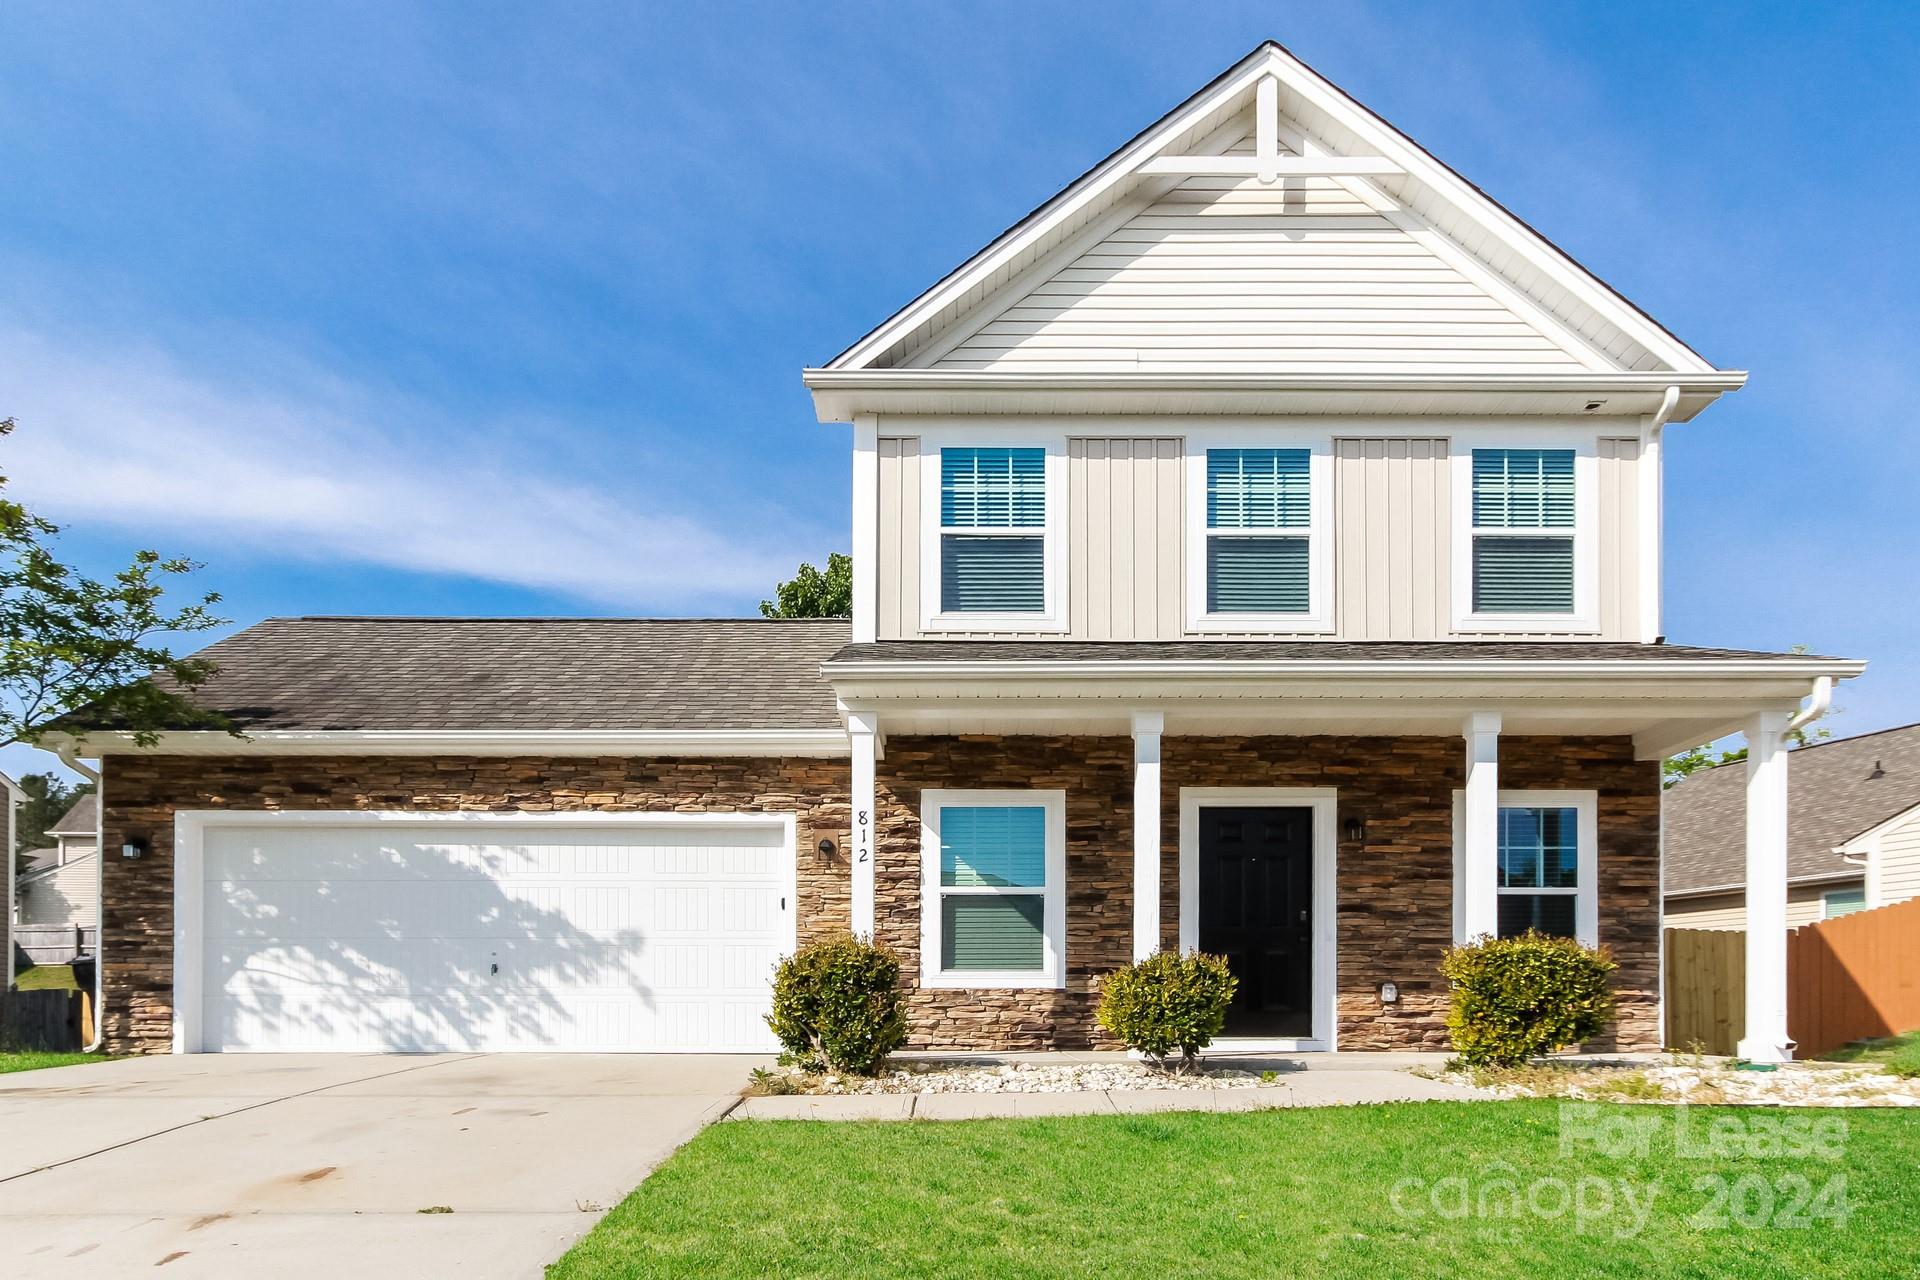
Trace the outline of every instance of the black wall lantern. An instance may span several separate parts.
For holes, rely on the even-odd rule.
[[[1345,821],[1344,825],[1346,842],[1351,843],[1360,843],[1365,837],[1365,825],[1364,820],[1358,817],[1350,816]]]

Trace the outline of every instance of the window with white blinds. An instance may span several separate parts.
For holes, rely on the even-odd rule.
[[[922,985],[950,987],[1057,986],[1064,975],[1064,791],[948,791],[922,791],[924,835],[922,887]]]
[[[1311,454],[1306,448],[1222,448],[1206,450],[1205,527],[1206,612],[1210,614],[1306,614],[1311,608],[1312,517]]]
[[[939,607],[942,614],[1040,615],[1046,610],[1046,450],[1040,447],[949,447],[940,449],[939,492]]]
[[[1471,603],[1474,614],[1539,616],[1574,613],[1576,605],[1576,526],[1575,451],[1570,449],[1475,449],[1471,453],[1472,582]]]

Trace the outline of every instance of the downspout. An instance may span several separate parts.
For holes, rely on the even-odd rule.
[[[1643,642],[1660,642],[1664,631],[1663,608],[1664,584],[1663,550],[1664,530],[1664,484],[1663,429],[1677,409],[1681,391],[1677,384],[1667,387],[1654,414],[1645,422],[1643,455],[1640,462],[1643,537],[1646,543],[1642,548],[1644,580],[1641,587],[1640,626]]]
[[[1834,677],[1824,675],[1816,678],[1809,704],[1798,711],[1788,722],[1784,733],[1791,734],[1804,728],[1825,715],[1831,708],[1834,684]]]
[[[93,783],[95,788],[96,806],[95,842],[96,848],[96,938],[94,971],[93,1012],[94,1033],[91,1041],[81,1051],[89,1054],[98,1052],[104,1037],[103,997],[104,993],[105,891],[104,876],[107,854],[104,837],[105,800],[102,773],[78,759],[75,744],[69,740],[53,747],[54,752],[64,765]]]
[[[17,913],[18,867],[17,810],[25,797],[11,777],[0,774],[0,782],[4,782],[8,800],[6,865],[7,871],[6,990],[11,991],[15,980],[14,937],[13,931]]]

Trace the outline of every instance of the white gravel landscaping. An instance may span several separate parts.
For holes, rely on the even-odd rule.
[[[1920,1079],[1905,1079],[1872,1065],[1819,1062],[1790,1063],[1770,1072],[1735,1069],[1733,1058],[1687,1057],[1651,1064],[1542,1063],[1513,1072],[1432,1072],[1432,1079],[1481,1085],[1504,1097],[1562,1097],[1594,1101],[1802,1107],[1920,1107]]]
[[[890,1068],[873,1078],[809,1075],[792,1069],[768,1074],[789,1083],[762,1091],[825,1094],[1028,1094],[1100,1091],[1252,1089],[1282,1083],[1274,1072],[1269,1079],[1248,1071],[1225,1068],[1207,1068],[1191,1073],[1169,1072],[1130,1062],[1062,1064],[1017,1063],[973,1066],[947,1063],[914,1064]]]

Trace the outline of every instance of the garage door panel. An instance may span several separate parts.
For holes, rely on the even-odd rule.
[[[213,828],[204,842],[202,1040],[207,1048],[313,1050],[548,1048],[766,1051],[774,1043],[765,1025],[771,970],[791,938],[791,849],[782,827],[522,829],[480,836],[384,823],[362,827]]]

